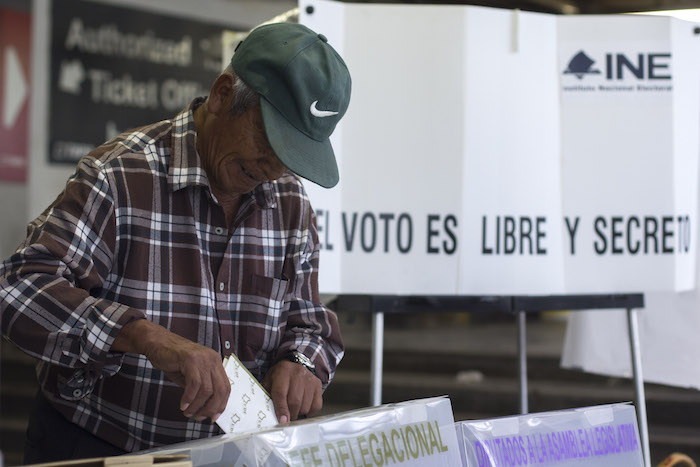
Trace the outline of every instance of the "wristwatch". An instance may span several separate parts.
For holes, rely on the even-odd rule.
[[[296,351],[291,351],[287,356],[287,360],[301,365],[305,367],[315,375],[316,375],[315,366],[311,360],[307,356],[300,352]]]

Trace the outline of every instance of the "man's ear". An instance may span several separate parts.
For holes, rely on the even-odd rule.
[[[220,116],[224,113],[229,111],[233,103],[234,89],[233,91],[234,77],[231,73],[222,73],[216,80],[212,86],[210,91],[209,98],[207,102],[209,112]]]

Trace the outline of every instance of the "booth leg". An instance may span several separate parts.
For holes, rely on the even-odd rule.
[[[639,339],[637,310],[628,308],[627,311],[627,316],[629,336],[633,375],[636,395],[635,400],[639,430],[644,457],[645,466],[650,467],[650,452],[646,408],[644,386]]]
[[[520,413],[525,414],[529,412],[528,403],[527,363],[526,338],[526,311],[518,311],[518,348],[519,370],[520,400]]]
[[[378,311],[373,314],[372,338],[371,375],[371,405],[376,407],[382,404],[382,380],[383,358],[384,317],[384,312]]]

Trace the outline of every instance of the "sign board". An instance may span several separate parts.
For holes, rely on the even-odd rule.
[[[27,180],[30,80],[31,15],[27,13],[6,9],[0,9],[0,181],[23,182]]]
[[[463,457],[463,465],[473,467],[518,466],[522,465],[535,466],[541,465],[554,466],[644,466],[634,406],[625,404],[610,405],[532,414],[486,420],[457,422]]]
[[[315,465],[333,466],[354,465],[382,465],[399,464],[409,466],[461,466],[460,450],[456,434],[451,404],[448,398],[440,397],[405,402],[298,421],[286,426],[279,426],[263,431],[237,436],[227,435],[169,446],[147,452],[160,454],[175,453],[189,454],[195,467],[236,466],[297,467]]]
[[[225,27],[193,20],[164,16],[153,13],[80,0],[62,0],[52,3],[52,33],[51,56],[49,160],[55,163],[74,163],[96,146],[130,128],[173,117],[195,97],[208,94],[209,88],[221,70],[221,35]]]
[[[700,88],[700,46],[693,32],[695,25],[672,18],[630,15],[560,17],[558,30],[560,89],[562,180],[564,205],[571,215],[569,225],[579,227],[572,248],[591,251],[596,262],[587,262],[585,256],[573,255],[567,265],[566,278],[585,290],[595,289],[598,283],[605,282],[612,290],[627,291],[692,290],[695,284],[698,190],[698,143]]]
[[[312,0],[300,13],[300,22],[326,35],[345,59],[353,77],[353,95],[348,113],[332,139],[339,161],[342,182],[330,192],[307,183],[317,215],[322,246],[320,284],[323,292],[375,294],[553,294],[692,289],[695,283],[698,128],[700,71],[690,52],[696,47],[694,37],[679,32],[690,24],[662,18],[569,17],[468,6],[341,4],[324,0]],[[593,94],[575,90],[581,83],[608,79],[607,53],[616,87],[632,86],[627,81],[637,81],[633,92],[610,89]],[[596,35],[595,43],[583,42],[573,34],[580,29]],[[569,33],[569,18],[581,24]],[[619,20],[631,24],[631,29],[612,24]]]

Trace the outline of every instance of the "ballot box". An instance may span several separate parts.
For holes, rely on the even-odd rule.
[[[644,466],[642,449],[637,427],[635,408],[630,403],[579,408],[482,420],[461,421],[455,424],[460,446],[463,465],[471,467],[516,466],[594,466],[598,467],[629,466]]]
[[[304,466],[383,465],[398,464],[408,466],[462,466],[462,462],[450,400],[446,397],[436,397],[379,406],[293,422],[285,426],[280,425],[261,431],[235,435],[225,435],[173,445],[144,452],[152,454],[189,454],[194,467],[246,466],[251,467]]]

